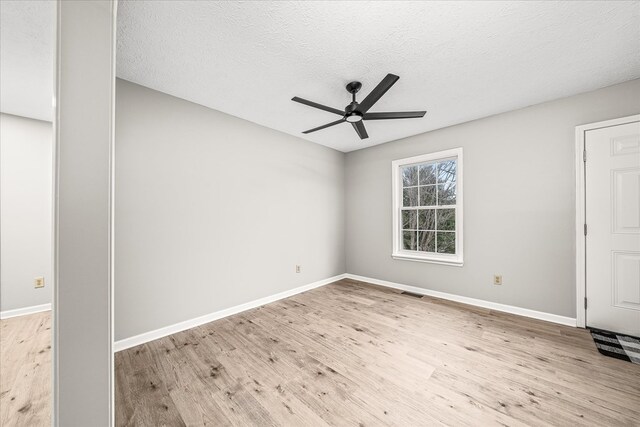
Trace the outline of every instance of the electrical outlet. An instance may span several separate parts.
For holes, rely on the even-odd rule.
[[[494,275],[493,284],[496,285],[502,285],[502,275]]]
[[[34,287],[37,288],[43,288],[45,284],[44,279],[44,277],[36,277],[34,280]]]
[[[300,265],[296,265],[296,273],[300,273],[301,271],[301,267]]]

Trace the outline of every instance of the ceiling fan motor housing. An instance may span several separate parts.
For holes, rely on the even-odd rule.
[[[353,102],[346,106],[345,109],[345,119],[349,122],[357,122],[362,120],[363,116],[361,112],[357,110],[359,105],[357,102],[353,101]]]

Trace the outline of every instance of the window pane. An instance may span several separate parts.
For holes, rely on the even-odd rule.
[[[418,216],[418,229],[423,230],[435,230],[435,209],[420,209]]]
[[[456,174],[457,162],[456,160],[449,160],[438,163],[438,183],[443,183],[449,181],[455,182],[456,178]]]
[[[418,250],[425,252],[435,252],[435,232],[431,231],[419,231],[418,233],[419,239]]]
[[[418,204],[418,187],[413,187],[411,188],[404,188],[403,191],[403,206],[407,207],[410,206],[417,206]]]
[[[423,186],[419,187],[420,189],[420,206],[436,206],[436,185],[431,185],[429,186]]]
[[[420,185],[436,184],[436,164],[424,164],[419,166],[419,181]]]
[[[417,210],[402,210],[402,228],[409,230],[417,230]]]
[[[448,181],[447,183],[438,185],[438,205],[456,205],[456,186],[455,182]]]
[[[437,232],[437,253],[455,254],[455,232]]]
[[[455,231],[455,209],[438,209],[437,214],[437,230],[448,230]]]
[[[404,187],[418,185],[418,166],[409,166],[405,167],[402,167],[401,172]]]
[[[403,249],[406,250],[411,250],[415,251],[417,246],[417,242],[416,240],[417,236],[417,232],[413,231],[403,231]]]

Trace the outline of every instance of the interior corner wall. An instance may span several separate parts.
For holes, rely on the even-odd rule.
[[[348,153],[346,157],[346,260],[348,273],[570,317],[576,317],[575,286],[575,126],[640,113],[640,79],[622,84],[418,135],[401,140]],[[447,149],[464,147],[464,267],[458,267],[392,259],[391,161],[398,159]],[[503,286],[493,286],[493,274],[503,274]]]
[[[51,123],[7,114],[0,114],[0,288],[0,312],[52,303],[52,242],[53,132]],[[45,277],[45,287],[36,289],[34,285],[34,277]]]
[[[345,273],[344,228],[344,153],[340,152],[119,79],[116,90],[115,309],[115,339],[120,340]],[[301,273],[296,273],[295,265],[301,265]]]

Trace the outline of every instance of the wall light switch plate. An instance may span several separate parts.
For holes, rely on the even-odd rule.
[[[301,271],[301,267],[300,265],[296,265],[296,273],[300,273]]]
[[[43,288],[45,285],[44,277],[36,277],[34,280],[34,287],[37,288]]]
[[[494,275],[493,285],[502,285],[502,275]]]

